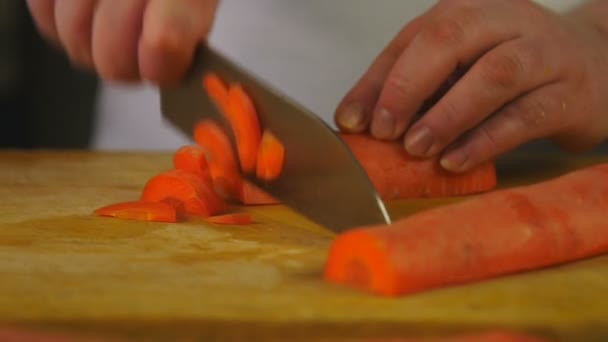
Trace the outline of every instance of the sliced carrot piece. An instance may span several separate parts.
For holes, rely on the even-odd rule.
[[[247,225],[252,223],[253,221],[252,215],[248,213],[232,213],[230,214],[226,214],[222,215],[214,216],[207,218],[208,222],[216,224],[233,225]]]
[[[388,296],[397,296],[451,285],[469,283],[508,274],[546,267],[608,253],[608,238],[606,220],[608,209],[608,163],[579,170],[542,183],[492,192],[461,202],[421,212],[387,226],[357,227],[339,236],[332,244],[325,269],[325,279],[331,282],[346,284]]]
[[[196,125],[194,131],[194,138],[197,144],[202,147],[206,154],[212,180],[216,190],[225,198],[229,198],[238,199],[241,191],[241,177],[238,170],[238,165],[229,138],[219,125],[215,122],[210,120],[204,120]]]
[[[228,87],[224,82],[217,74],[210,72],[203,74],[202,84],[207,94],[211,100],[215,103],[219,110],[225,113],[228,109]]]
[[[192,146],[188,145],[180,147],[174,154],[173,160],[174,168],[198,174],[208,180],[211,180],[211,177],[209,168],[204,150],[199,146]]]
[[[268,181],[272,181],[280,176],[283,167],[285,156],[285,149],[282,143],[278,140],[276,136],[266,129],[263,134],[258,153],[256,174],[257,178]]]
[[[240,164],[241,168],[244,173],[252,173],[256,171],[256,163],[259,145],[261,141],[261,130],[258,115],[253,102],[242,86],[238,83],[230,86],[229,91],[229,103],[227,117],[232,127],[235,136]]]
[[[139,201],[132,201],[109,205],[95,210],[95,214],[99,216],[113,217],[122,219],[142,221],[165,222],[177,222],[177,215],[174,207],[166,203]]]
[[[280,202],[269,194],[250,182],[244,181],[241,188],[239,199],[242,204],[251,206],[258,205],[268,205],[279,204]]]
[[[175,209],[176,213],[177,220],[180,221],[184,220],[187,218],[187,214],[184,202],[174,197],[167,197],[163,199],[159,202],[167,204],[171,206]]]
[[[159,174],[151,178],[146,184],[143,191],[141,200],[146,201],[159,202],[168,197],[174,198],[183,202],[187,214],[206,217],[221,213],[225,208],[225,203],[214,190],[212,184],[205,181],[198,175],[184,170],[171,170]]]

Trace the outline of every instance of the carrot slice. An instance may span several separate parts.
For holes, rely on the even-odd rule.
[[[217,74],[210,72],[203,74],[202,85],[206,92],[209,97],[216,105],[220,110],[225,113],[228,109],[228,87],[224,82]]]
[[[242,204],[251,206],[258,205],[269,205],[278,204],[279,201],[255,185],[247,181],[243,181],[241,189],[239,199]]]
[[[229,103],[227,117],[232,127],[235,136],[240,164],[244,173],[252,173],[256,171],[256,164],[259,145],[261,141],[261,130],[258,115],[253,102],[240,84],[232,84],[229,89]]]
[[[206,217],[221,213],[225,208],[225,203],[213,189],[213,185],[205,181],[196,174],[182,170],[171,170],[159,174],[151,178],[146,184],[141,197],[142,201],[159,202],[168,197],[174,198],[183,202],[187,214]]]
[[[142,221],[165,222],[177,222],[177,215],[174,207],[166,203],[139,201],[118,203],[110,205],[97,209],[94,213],[99,216],[113,217],[122,219]]]
[[[187,219],[187,214],[184,202],[176,198],[172,197],[167,197],[163,199],[159,202],[167,204],[171,206],[175,209],[176,213],[177,220],[180,221]]]
[[[203,120],[195,126],[194,133],[194,138],[197,144],[206,152],[209,169],[216,191],[223,197],[227,199],[229,198],[238,199],[240,196],[242,181],[238,169],[238,165],[229,138],[219,125],[215,122],[210,120]]]
[[[278,140],[276,136],[266,129],[263,134],[258,153],[256,174],[257,178],[268,181],[272,181],[280,176],[284,164],[285,154],[285,149],[282,143]]]
[[[463,202],[421,212],[388,226],[356,228],[339,236],[331,246],[325,269],[325,280],[361,288],[383,295],[396,296],[451,285],[471,282],[572,261],[608,252],[608,226],[605,219],[608,208],[608,163],[584,169],[538,184],[488,193]]]
[[[248,213],[230,213],[232,214],[227,214],[209,217],[207,220],[208,222],[216,224],[231,225],[247,225],[252,223],[253,221],[252,215]]]
[[[204,150],[198,146],[191,146],[187,145],[179,148],[175,153],[173,158],[173,162],[175,169],[178,169],[191,172],[199,175],[207,180],[211,180],[210,172]]]
[[[477,193],[493,189],[497,183],[495,166],[493,162],[486,163],[466,173],[460,174],[452,173],[445,170],[440,166],[438,157],[427,159],[418,159],[411,156],[405,151],[401,143],[395,142],[382,141],[363,134],[341,134],[341,138],[349,147],[364,169],[382,199],[387,200],[427,197],[443,197],[456,196]]]

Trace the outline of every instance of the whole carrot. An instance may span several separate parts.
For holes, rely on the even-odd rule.
[[[325,276],[328,281],[347,284],[390,296],[406,294],[449,285],[477,281],[498,276],[567,262],[608,252],[608,163],[573,172],[555,179],[534,185],[489,193],[470,200],[422,212],[397,222],[391,226],[375,227],[364,227],[347,232],[337,238],[331,247],[325,270]]]

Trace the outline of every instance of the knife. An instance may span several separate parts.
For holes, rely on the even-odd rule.
[[[287,97],[262,82],[235,63],[229,60],[206,44],[198,49],[192,68],[179,85],[161,89],[161,109],[163,117],[191,138],[195,123],[205,118],[216,120],[227,129],[228,123],[202,89],[202,75],[206,72],[214,72],[227,82],[239,82],[254,101],[262,127],[270,129],[282,142],[286,149],[284,166],[280,176],[271,182],[258,180],[254,175],[244,175],[244,177],[304,217],[334,232],[339,233],[354,227],[390,223],[390,218],[383,202],[375,190],[365,171],[344,142],[324,121]],[[234,136],[226,129],[229,135],[234,143]]]

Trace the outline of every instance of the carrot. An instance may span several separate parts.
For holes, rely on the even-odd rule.
[[[213,185],[195,174],[184,170],[171,170],[159,174],[151,178],[145,185],[141,198],[142,201],[159,202],[165,200],[165,198],[171,197],[181,201],[184,203],[186,213],[191,215],[207,217],[221,213],[225,208],[225,203],[213,189]]]
[[[221,78],[217,74],[210,72],[203,74],[202,83],[203,87],[211,100],[213,101],[220,111],[225,112],[228,110],[228,87]]]
[[[215,122],[210,120],[203,120],[194,127],[194,139],[199,146],[201,146],[206,153],[210,172],[216,191],[221,194],[223,198],[239,198],[241,190],[241,178],[238,169],[238,165],[229,138],[219,125]]]
[[[229,102],[228,111],[226,115],[230,123],[236,139],[238,155],[242,171],[245,173],[253,173],[256,169],[256,164],[259,145],[261,141],[261,130],[258,115],[253,102],[240,84],[232,84],[229,89]]]
[[[417,159],[408,155],[404,149],[402,144],[398,142],[390,142],[378,140],[364,134],[341,134],[341,138],[349,147],[364,169],[382,199],[387,200],[427,197],[445,197],[463,195],[482,192],[495,188],[497,181],[494,163],[489,162],[463,174],[451,173],[442,169],[437,158],[423,159]]]
[[[441,168],[437,158],[425,159],[416,159],[407,154],[400,143],[380,141],[366,135],[340,133],[341,138],[347,144],[366,172],[381,198],[385,200],[394,200],[427,197],[444,197],[465,195],[487,191],[493,189],[497,184],[496,172],[494,163],[489,162],[463,174],[450,173]],[[277,204],[278,202],[250,184],[244,183],[241,197],[241,201],[246,205]]]
[[[97,209],[94,213],[99,216],[113,217],[128,220],[163,222],[177,222],[177,218],[176,209],[172,206],[166,203],[158,202],[133,201],[129,202],[117,203]]]
[[[266,129],[262,135],[262,139],[259,148],[257,160],[257,166],[256,175],[258,179],[269,181],[273,180],[280,176],[283,167],[285,155],[285,149],[282,143],[278,140],[276,136]]]
[[[172,197],[166,197],[159,202],[167,204],[169,205],[175,209],[176,213],[177,220],[180,221],[187,219],[187,215],[185,206],[184,202],[176,198]]]
[[[175,153],[173,159],[174,168],[191,172],[199,175],[207,180],[211,180],[210,172],[204,150],[198,146],[181,146]]]
[[[230,213],[232,214],[227,214],[209,217],[207,220],[208,222],[216,224],[229,225],[247,225],[252,223],[253,221],[251,214],[247,213]]]
[[[242,204],[251,206],[258,205],[269,205],[278,204],[279,201],[255,185],[247,181],[243,181],[241,189],[239,199]]]
[[[375,227],[360,227],[342,234],[332,243],[325,269],[325,278],[331,282],[347,284],[387,296],[396,296],[450,285],[473,282],[498,276],[567,262],[608,252],[608,167],[608,163],[581,170],[538,184],[492,192],[466,201],[418,213],[389,226]]]

